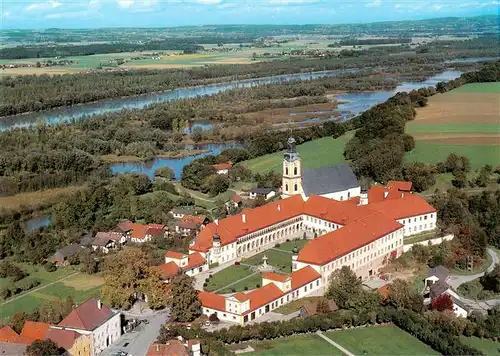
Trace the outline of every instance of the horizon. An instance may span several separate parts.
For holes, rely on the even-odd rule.
[[[373,0],[335,2],[331,0],[163,0],[88,0],[81,1],[61,0],[37,0],[18,2],[14,0],[0,0],[0,29],[7,30],[86,29],[115,28],[166,28],[216,26],[274,26],[336,25],[426,20],[444,18],[469,18],[487,15],[498,16],[499,0],[444,0],[437,3],[431,1]]]

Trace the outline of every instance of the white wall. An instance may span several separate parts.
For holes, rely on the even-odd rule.
[[[415,244],[407,244],[403,246],[403,251],[406,252],[410,251],[413,246],[418,245],[427,246],[439,244],[443,243],[445,241],[450,241],[454,239],[454,234],[450,234],[445,236],[433,239],[426,240],[414,243]]]
[[[322,196],[331,199],[341,201],[347,200],[351,198],[360,196],[361,192],[361,191],[360,187],[357,187],[349,189],[343,191],[325,194],[320,195]]]
[[[427,231],[431,231],[436,228],[437,214],[436,212],[430,213],[411,217],[397,220],[405,226],[404,236],[410,236],[421,233]]]
[[[468,314],[467,310],[466,310],[454,303],[453,306],[453,310],[456,316],[458,317],[467,318]]]

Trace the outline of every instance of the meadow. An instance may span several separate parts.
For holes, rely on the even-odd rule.
[[[452,152],[469,157],[473,170],[487,164],[496,165],[500,164],[500,82],[494,83],[480,83],[468,84],[446,93],[436,95],[430,98],[426,107],[417,110],[416,119],[406,125],[406,131],[416,139],[416,148],[407,154],[407,161],[423,161],[429,163],[436,163],[443,160]]]

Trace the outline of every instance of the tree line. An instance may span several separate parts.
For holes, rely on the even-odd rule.
[[[236,65],[217,65],[200,68],[164,70],[128,70],[60,75],[24,76],[5,76],[0,79],[0,116],[16,115],[24,112],[45,110],[51,108],[126,96],[131,96],[183,87],[237,79],[243,79],[304,72],[372,67],[409,67],[418,65],[422,66],[442,63],[448,59],[467,57],[497,56],[491,40],[476,39],[474,47],[460,42],[444,47],[437,42],[435,46],[438,50],[423,54],[409,53],[403,48],[382,47],[356,51],[356,57],[347,56],[342,58],[318,59],[290,59],[290,61],[273,61]]]

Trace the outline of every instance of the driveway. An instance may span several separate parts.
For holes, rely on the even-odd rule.
[[[159,333],[161,326],[166,322],[170,315],[170,311],[168,309],[140,319],[148,320],[148,324],[142,323],[133,331],[122,335],[118,341],[109,347],[100,354],[102,356],[113,356],[119,351],[123,351],[128,353],[128,355],[135,356],[141,356],[146,355],[148,348],[156,339]]]

